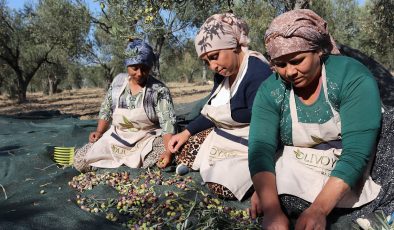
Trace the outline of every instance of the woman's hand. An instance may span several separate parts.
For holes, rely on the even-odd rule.
[[[314,206],[315,205],[311,205],[309,208],[304,211],[303,212],[299,217],[296,223],[295,229],[298,230],[324,230],[326,227],[326,216],[323,210]]]
[[[171,163],[173,155],[171,152],[165,151],[167,152],[162,153],[156,165],[160,168],[164,168],[168,166]]]
[[[103,120],[104,119],[99,119],[98,121],[98,125],[96,129],[96,131],[90,133],[89,138],[89,142],[92,143],[93,143],[100,139],[105,131],[109,128],[110,124],[109,121]]]
[[[164,144],[165,150],[161,155],[156,165],[160,168],[164,168],[168,166],[171,163],[173,155],[171,151],[168,149],[169,143],[173,136],[173,134],[167,133],[168,134],[163,134],[163,136],[162,136]]]
[[[249,212],[250,210],[250,215],[252,219],[255,219],[263,213],[259,198],[256,192],[254,192],[251,198],[251,206]]]
[[[177,152],[182,145],[188,140],[191,135],[189,131],[186,129],[180,133],[173,136],[171,138],[169,141],[168,146],[169,151],[170,151],[173,153]]]
[[[92,132],[91,132],[89,136],[89,142],[92,143],[96,142],[96,141],[102,137],[103,133],[96,131]]]

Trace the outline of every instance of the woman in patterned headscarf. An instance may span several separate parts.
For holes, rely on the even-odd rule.
[[[249,167],[256,192],[252,196],[251,214],[253,218],[260,212],[264,213],[263,227],[267,229],[287,229],[289,224],[288,218],[296,220],[295,229],[326,229],[326,223],[332,223],[340,215],[348,214],[354,219],[378,209],[388,212],[392,210],[392,192],[387,193],[388,189],[382,184],[380,179],[393,174],[391,169],[372,179],[369,173],[374,156],[377,137],[380,129],[381,113],[379,92],[374,78],[366,67],[352,58],[340,56],[334,41],[328,32],[326,22],[311,10],[302,9],[290,11],[279,16],[273,20],[265,36],[265,44],[275,72],[259,89],[254,102],[252,114],[249,143]],[[341,229],[350,229],[349,225]]]
[[[153,165],[161,158],[161,163],[165,163],[170,160],[171,155],[167,147],[168,141],[175,132],[175,115],[172,101],[169,90],[163,83],[159,81],[149,74],[154,62],[155,56],[151,47],[146,43],[138,38],[128,43],[125,53],[125,65],[127,68],[127,73],[120,74],[115,77],[101,106],[98,124],[96,131],[92,132],[89,137],[89,143],[77,151],[75,156],[74,165],[77,170],[85,171],[92,166],[106,168],[115,168],[124,164],[132,168],[141,167],[149,167]]]
[[[189,167],[200,171],[203,180],[213,192],[222,197],[231,199],[236,198],[241,200],[251,187],[252,183],[248,175],[247,162],[247,149],[249,126],[252,105],[255,94],[259,86],[272,72],[265,58],[259,53],[247,49],[249,41],[247,23],[230,13],[223,14],[216,14],[208,18],[201,27],[195,39],[195,47],[198,55],[215,74],[214,79],[215,83],[208,101],[197,118],[189,124],[183,132],[174,136],[169,143],[169,149],[175,153],[183,146],[181,153],[176,156],[177,168],[177,173],[187,172]]]

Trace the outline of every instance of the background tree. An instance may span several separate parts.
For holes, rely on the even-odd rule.
[[[295,9],[304,9],[309,8],[309,7],[311,0],[267,0],[277,11],[278,14],[282,13]]]
[[[123,67],[122,51],[126,42],[125,42],[113,36],[109,33],[97,27],[96,27],[94,31],[94,35],[88,39],[88,44],[83,48],[86,50],[87,58],[88,62],[99,67],[102,72],[103,73],[99,75],[104,77],[104,82],[103,87],[108,88],[113,79],[117,73],[125,71]]]
[[[394,48],[393,44],[394,34],[394,2],[390,0],[371,0],[366,2],[365,6],[361,10],[359,17],[360,25],[359,49],[383,64],[392,71],[394,68]]]
[[[12,69],[6,63],[0,59],[0,96],[3,92],[5,93],[10,97],[15,97],[16,95],[16,88],[13,86],[17,85],[15,83],[15,79],[10,78],[11,75],[14,74]]]
[[[77,58],[80,50],[79,48],[87,35],[89,28],[87,9],[70,1],[62,0],[58,1],[54,0],[43,0],[38,3],[37,9],[30,5],[19,11],[11,11],[5,4],[5,0],[0,3],[0,42],[0,59],[4,61],[14,72],[14,76],[17,84],[15,86],[19,103],[26,101],[26,93],[28,85],[37,72],[45,63],[50,64],[55,63],[58,52],[63,51],[67,53],[70,60]]]
[[[356,0],[316,0],[311,2],[310,9],[314,11],[323,18],[327,22],[329,30],[332,35],[335,39],[337,43],[344,44],[355,48],[359,48],[359,41],[358,39],[360,30],[359,25],[358,15],[360,14],[360,8],[359,8]]]
[[[245,20],[249,26],[249,38],[251,39],[250,48],[251,50],[255,50],[263,53],[264,55],[265,51],[264,39],[265,31],[267,30],[270,23],[277,13],[277,9],[274,8],[268,1],[264,0],[255,0],[251,1],[248,1],[248,5],[241,2],[236,2],[234,8],[234,13]]]
[[[163,47],[165,48],[162,54],[162,60],[167,60],[161,66],[163,80],[168,81],[182,81],[190,83],[194,82],[198,79],[200,81],[203,79],[199,76],[202,76],[202,65],[204,65],[198,58],[194,46],[194,40],[189,39],[184,46],[176,48],[172,47],[172,48]]]
[[[60,63],[60,62],[57,62],[53,63],[44,63],[36,74],[36,76],[40,76],[42,78],[40,78],[42,85],[42,90],[44,94],[48,95],[52,95],[58,92],[58,86],[67,76],[67,69],[66,65]]]

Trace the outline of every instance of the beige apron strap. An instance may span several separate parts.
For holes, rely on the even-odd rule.
[[[240,65],[236,78],[230,88],[230,92],[231,98],[233,95],[235,90],[237,89],[236,86],[238,82],[238,81],[242,80],[243,76],[245,75],[245,71],[244,71],[247,67],[248,66],[249,52],[246,52],[241,63],[241,67]]]
[[[121,97],[122,92],[124,91],[128,83],[128,79],[126,77],[125,80],[122,86],[118,97],[115,101],[116,101],[116,105],[115,108],[118,108],[120,99]]]
[[[323,62],[322,69],[322,82],[325,98],[330,107],[333,114],[333,115],[337,114],[337,113],[331,104],[328,97],[328,91],[326,75],[326,70],[325,65]]]
[[[145,85],[144,88],[142,90],[142,99],[136,107],[143,107],[144,99],[145,98],[147,89]]]

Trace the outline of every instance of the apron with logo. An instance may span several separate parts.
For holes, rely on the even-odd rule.
[[[216,96],[224,85],[226,80],[223,80],[203,108],[201,114],[208,118],[215,124],[215,128],[206,138],[202,144],[197,155],[192,167],[195,170],[199,170],[204,182],[210,182],[219,184],[224,186],[230,190],[238,200],[241,200],[252,184],[248,168],[248,145],[249,123],[239,123],[233,120],[231,116],[231,109],[230,104],[231,94],[227,101],[224,105],[214,106],[208,104],[212,98]],[[237,83],[248,64],[249,53],[247,52],[241,65],[237,77],[229,91],[231,91]]]
[[[119,108],[119,102],[120,96],[116,100],[116,106],[113,112],[112,121],[112,125],[97,142],[96,141],[87,153],[86,157],[87,163],[91,166],[103,168],[116,168],[124,164],[132,168],[136,168],[141,167],[143,159],[152,151],[152,143],[156,137],[160,136],[161,132],[157,125],[156,125],[150,121],[145,112],[143,106],[143,100],[133,109]],[[121,89],[123,92],[128,84],[127,78]],[[143,98],[145,95],[145,88],[143,91]]]
[[[329,101],[327,91],[327,87],[325,66],[323,64],[322,75],[322,86],[324,91],[325,99],[329,104],[333,114],[332,118],[323,124],[311,123],[302,123],[298,122],[297,112],[295,98],[293,88],[290,92],[290,111],[292,122],[292,130],[293,146],[285,146],[276,163],[276,179],[278,194],[287,194],[296,196],[312,203],[325,185],[341,154],[342,146],[340,139],[341,131],[341,125],[339,113],[334,110]],[[354,208],[359,207],[370,202],[376,198],[380,190],[380,186],[375,183],[370,176],[369,172],[373,159],[371,159],[368,166],[359,182],[352,190],[348,191],[342,199],[338,203],[336,207],[343,208]]]

